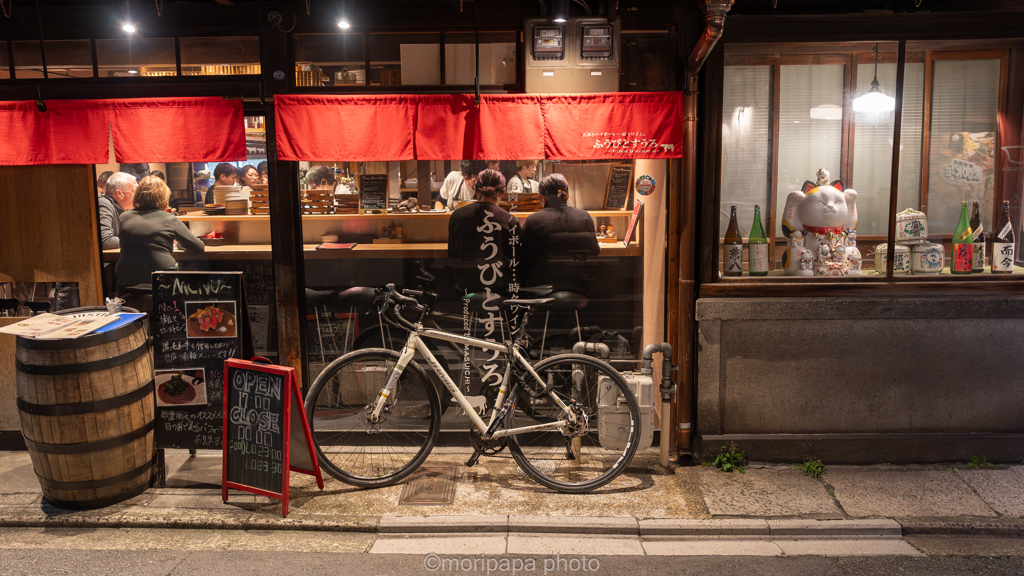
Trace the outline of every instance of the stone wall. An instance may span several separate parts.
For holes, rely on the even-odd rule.
[[[839,463],[956,461],[977,455],[1004,461],[1022,461],[1024,450],[1024,298],[833,299],[815,298],[707,298],[697,301],[698,351],[697,429],[704,458],[728,441],[749,449],[752,459],[798,461],[811,456]]]

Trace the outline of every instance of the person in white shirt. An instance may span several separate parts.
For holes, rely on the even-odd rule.
[[[482,171],[482,165],[479,161],[471,160],[461,160],[459,172],[453,171],[447,175],[441,187],[438,199],[435,204],[435,209],[444,209],[450,211],[456,209],[458,202],[472,200],[476,197],[474,188],[478,174]]]
[[[539,183],[533,179],[536,173],[538,164],[538,160],[520,160],[515,162],[518,168],[517,174],[511,177],[508,182],[507,189],[507,194],[530,193],[536,193],[539,189]]]

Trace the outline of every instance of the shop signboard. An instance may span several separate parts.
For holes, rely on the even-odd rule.
[[[232,359],[223,361],[223,434],[222,499],[226,502],[231,488],[282,500],[282,515],[287,516],[290,471],[294,471],[314,476],[320,489],[324,487],[313,444],[310,429],[301,401],[302,396],[293,368],[273,365],[266,358],[256,357],[251,361]]]
[[[632,170],[632,165],[612,165],[605,198],[604,209],[609,210],[625,210],[629,199]]]
[[[389,187],[388,174],[364,174],[359,176],[359,214],[376,213],[386,213],[388,207]]]
[[[222,440],[223,368],[225,359],[253,356],[246,303],[241,272],[155,272],[153,276],[153,313],[151,321],[153,343],[156,393],[156,448],[220,449]]]

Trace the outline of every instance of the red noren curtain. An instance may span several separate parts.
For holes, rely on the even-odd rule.
[[[237,161],[246,159],[243,104],[240,100],[227,100],[217,97],[196,98],[151,98],[106,100],[112,112],[112,130],[115,158],[119,163],[165,162]]]
[[[397,95],[345,96],[275,95],[275,103],[278,158],[287,161],[311,160],[316,161],[330,161],[334,160],[357,161],[409,160],[414,158],[413,133],[415,122],[416,106],[412,96]]]
[[[642,158],[665,159],[682,158],[682,92],[661,92],[657,93],[625,93],[558,95],[544,97],[541,103],[544,115],[545,131],[545,158],[553,160],[630,159]]]
[[[421,96],[418,103],[415,133],[417,158],[436,160],[486,159],[493,160],[543,159],[543,120],[537,96],[530,95],[483,95],[479,107],[474,105],[474,95],[451,95]]]
[[[0,102],[0,131],[5,141],[0,147],[0,165],[87,164],[107,163],[108,157],[109,111],[102,101],[92,100],[52,100],[46,102],[47,112],[39,112],[34,101]]]

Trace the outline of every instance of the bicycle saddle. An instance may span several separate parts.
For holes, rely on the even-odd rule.
[[[559,291],[548,294],[548,297],[553,299],[554,303],[551,307],[551,311],[571,311],[584,309],[589,304],[589,299],[585,296],[576,292],[566,291]]]
[[[346,307],[352,307],[361,308],[371,306],[375,300],[376,296],[375,289],[370,287],[352,287],[341,292],[338,297],[341,306]]]
[[[325,291],[319,291],[308,288],[305,288],[305,294],[306,304],[307,308],[316,308],[321,306],[325,306],[338,294],[334,291],[329,290]]]
[[[517,306],[539,308],[555,302],[555,298],[539,298],[535,299],[508,299],[503,302],[507,306]]]

